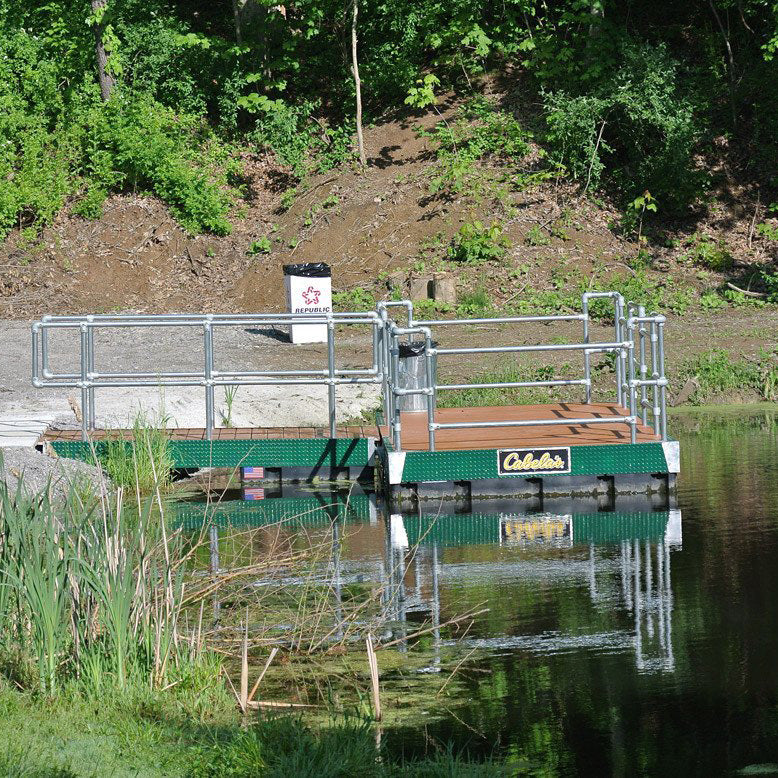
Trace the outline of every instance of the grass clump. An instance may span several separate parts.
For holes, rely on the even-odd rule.
[[[121,438],[108,439],[104,445],[97,446],[99,463],[116,486],[137,490],[143,494],[151,494],[157,490],[164,491],[171,485],[174,462],[170,446],[170,441],[164,429],[167,420],[164,416],[157,422],[140,413],[135,416],[132,427],[132,441]]]
[[[762,400],[775,401],[778,397],[778,360],[775,352],[761,351],[756,359],[735,359],[724,349],[711,349],[685,362],[679,370],[679,384],[692,378],[698,385],[691,399],[694,404],[699,404],[717,396],[728,395],[745,391],[756,393]]]

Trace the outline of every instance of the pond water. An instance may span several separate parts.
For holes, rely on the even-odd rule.
[[[617,499],[614,511],[563,501],[535,513],[524,504],[492,501],[459,507],[453,502],[430,504],[413,514],[385,516],[371,495],[350,495],[348,519],[335,525],[336,553],[327,567],[335,593],[356,581],[380,581],[384,593],[381,641],[396,640],[397,651],[415,651],[402,637],[425,626],[435,627],[424,634],[425,673],[457,671],[455,683],[443,697],[430,696],[423,727],[417,719],[391,724],[383,735],[389,748],[410,753],[428,751],[430,741],[450,742],[473,756],[494,754],[533,774],[763,774],[778,770],[778,419],[771,410],[746,413],[675,417],[672,432],[681,440],[682,470],[676,501],[665,504],[629,498]],[[302,495],[293,507],[325,531],[342,506],[328,507],[329,497]],[[229,502],[233,522],[256,520],[259,502]],[[484,610],[459,631],[445,624],[460,614]]]

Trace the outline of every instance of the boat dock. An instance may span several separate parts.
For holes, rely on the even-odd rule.
[[[32,325],[32,382],[41,389],[63,387],[80,392],[82,429],[45,432],[40,441],[60,456],[89,460],[102,457],[111,440],[133,446],[132,430],[97,428],[96,402],[102,389],[177,386],[203,388],[204,426],[165,430],[175,467],[188,470],[206,467],[240,468],[259,483],[326,480],[374,482],[387,498],[398,503],[443,497],[469,497],[597,495],[673,491],[680,464],[678,443],[668,438],[666,419],[667,381],[664,372],[664,315],[647,312],[614,292],[584,293],[579,313],[555,315],[425,320],[415,318],[412,301],[380,302],[375,311],[322,314],[219,314],[46,316]],[[218,387],[321,385],[327,393],[327,418],[321,426],[235,428],[217,424],[215,394]],[[221,363],[214,334],[227,327],[248,333],[270,327],[282,330],[299,323],[325,325],[327,341],[321,347],[321,364],[285,370],[238,368]],[[96,337],[102,329],[124,329],[139,337],[160,326],[202,335],[202,368],[184,371],[100,370]],[[441,347],[454,328],[508,328],[532,323],[547,324],[552,337],[541,343],[516,343],[507,335],[503,344]],[[485,380],[478,359],[529,354],[538,362],[561,352],[576,361],[523,378],[517,373],[508,380]],[[379,393],[375,422],[343,426],[335,416],[338,387],[348,384],[374,385]],[[562,386],[580,393],[580,401],[515,404],[516,391],[554,391]],[[343,353],[355,328],[369,335],[371,360],[356,368],[352,354]],[[465,383],[442,383],[438,370],[444,362],[471,376]],[[592,375],[605,366],[612,381],[608,396],[594,386]],[[613,334],[606,340],[592,339],[592,323],[610,319]],[[446,397],[461,391],[476,401],[450,407]],[[70,371],[52,369],[52,355],[60,347],[58,364],[72,364]],[[507,400],[499,406],[478,402],[482,394]],[[58,337],[72,349],[63,361]],[[278,342],[278,349],[289,349],[292,362],[296,345]]]

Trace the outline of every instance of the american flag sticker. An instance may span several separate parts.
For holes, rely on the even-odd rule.
[[[242,467],[242,480],[246,481],[249,480],[260,480],[264,478],[264,467]]]
[[[265,489],[262,487],[251,487],[243,489],[243,500],[260,500],[265,499]]]

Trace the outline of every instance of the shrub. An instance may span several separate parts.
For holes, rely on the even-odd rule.
[[[470,263],[478,263],[503,258],[510,243],[509,239],[503,234],[502,227],[495,223],[487,227],[478,220],[462,225],[451,243],[448,253],[449,259]]]
[[[679,65],[669,54],[665,46],[627,41],[621,44],[616,70],[609,71],[585,94],[576,95],[562,90],[547,92],[544,96],[546,135],[552,161],[565,166],[574,179],[589,182],[592,187],[609,181],[626,197],[634,198],[636,192],[648,190],[670,208],[677,210],[700,193],[703,181],[692,165],[692,155],[699,132],[692,103],[684,96],[679,85]]]

